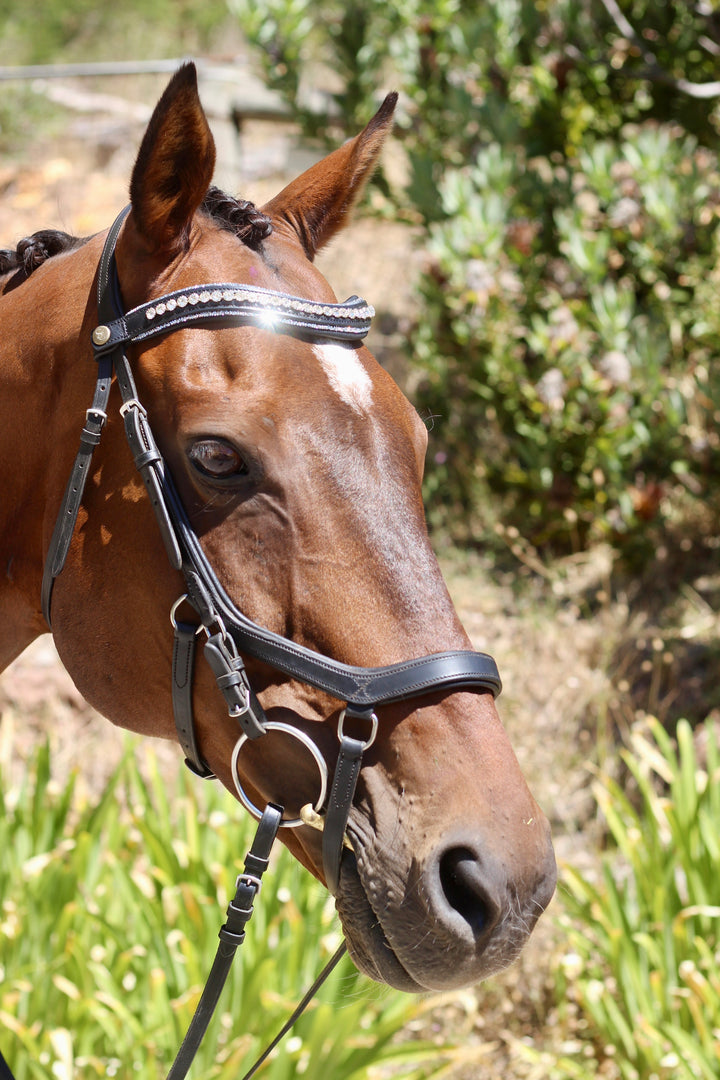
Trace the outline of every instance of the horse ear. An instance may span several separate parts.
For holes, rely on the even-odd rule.
[[[133,214],[138,232],[152,253],[174,252],[187,245],[192,218],[205,196],[212,178],[215,161],[215,143],[198,96],[196,67],[188,62],[176,72],[156,106],[142,141],[132,175],[130,193]]]
[[[377,113],[361,133],[305,172],[262,208],[281,228],[289,226],[299,238],[308,258],[312,260],[317,253],[345,223],[346,217],[361,194],[376,165],[385,139],[392,125],[392,119],[398,95],[392,92],[385,99]]]

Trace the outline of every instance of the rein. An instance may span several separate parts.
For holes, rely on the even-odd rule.
[[[502,686],[495,661],[486,654],[467,650],[449,651],[376,668],[353,667],[323,655],[257,625],[238,609],[219,581],[196,536],[153,435],[146,412],[138,397],[126,348],[185,327],[253,325],[307,339],[359,344],[369,329],[374,310],[357,296],[339,304],[323,304],[243,284],[213,283],[176,291],[125,313],[120,295],[114,251],[129,206],[119,215],[108,234],[98,269],[98,323],[91,336],[98,369],[96,387],[46,557],[42,588],[43,613],[50,627],[53,583],[65,565],[94,451],[104,429],[113,374],[120,390],[126,437],[151,501],[171,566],[183,574],[184,590],[171,613],[174,636],[172,676],[173,706],[178,737],[189,767],[201,777],[212,778],[214,774],[198,752],[192,708],[192,684],[199,630],[205,633],[204,654],[240,732],[232,761],[233,778],[241,801],[260,821],[259,834],[274,837],[278,828],[309,824],[323,831],[323,868],[330,893],[337,893],[348,820],[365,750],[373,743],[379,725],[376,707],[440,690],[474,689],[498,695]],[[278,726],[304,743],[316,759],[321,777],[321,795],[314,807],[304,807],[300,818],[289,820],[271,803],[263,812],[252,804],[244,791],[236,762],[243,744]],[[339,751],[329,795],[325,798],[327,765],[312,741],[299,730],[268,721],[248,679],[242,654],[261,660],[284,674],[330,694],[344,705],[338,723]],[[184,602],[195,611],[195,622],[178,621],[177,612]],[[176,1062],[167,1080],[179,1080],[190,1067],[183,1054],[183,1072]],[[260,876],[251,871],[237,880],[249,889]],[[240,932],[222,929],[220,951]],[[247,893],[235,907],[247,911]],[[352,720],[353,735],[345,730],[347,720]],[[358,737],[357,727],[367,727],[363,737]],[[203,995],[198,1011],[206,1012]]]

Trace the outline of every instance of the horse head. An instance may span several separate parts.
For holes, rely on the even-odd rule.
[[[364,346],[341,335],[289,331],[283,316],[265,310],[245,324],[224,316],[134,341],[127,349],[136,389],[187,522],[222,589],[244,616],[299,648],[358,669],[384,668],[445,651],[472,651],[445,587],[425,526],[421,486],[428,432],[409,402]],[[526,786],[489,690],[429,684],[426,691],[378,705],[377,735],[362,760],[335,897],[351,956],[372,977],[409,991],[470,985],[515,958],[555,888],[555,865],[546,821]],[[119,229],[115,253],[118,305],[154,314],[207,283],[229,283],[228,296],[272,295],[333,321],[338,301],[312,259],[342,226],[372,170],[392,122],[394,95],[388,98],[363,132],[307,171],[260,210],[210,191],[215,145],[198,97],[194,67],[187,65],[171,80],[150,121],[131,177],[131,210]],[[186,588],[161,543],[153,508],[128,452],[117,384],[112,383],[104,433],[97,448],[63,571],[52,592],[52,628],[61,658],[85,698],[114,723],[148,734],[175,739],[171,686],[173,635],[168,614]],[[198,660],[191,693],[198,756],[232,792],[239,785],[256,807],[272,799],[302,821],[302,807],[318,802],[318,756],[334,770],[341,703],[328,689],[299,680],[260,656],[245,656],[248,678],[272,731],[237,750],[239,730],[224,704],[211,666]],[[44,468],[42,521],[23,539],[27,550],[45,556],[94,377],[88,342],[97,323],[94,293],[105,236],[98,236],[47,262],[3,299],[28,319],[35,310],[36,334],[24,345],[27,362],[50,363],[42,396],[45,420],[31,436]],[[281,831],[284,842],[311,872],[324,881],[321,832],[305,823]],[[23,579],[22,643],[47,628],[39,611],[37,573],[26,572]],[[282,726],[307,736],[310,751]]]

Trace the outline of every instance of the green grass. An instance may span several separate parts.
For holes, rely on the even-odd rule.
[[[115,1077],[124,1080],[157,1080],[166,1075],[192,1015],[217,946],[217,935],[255,826],[218,785],[202,785],[185,773],[168,786],[150,753],[141,769],[129,750],[97,803],[81,797],[74,777],[59,787],[52,782],[50,753],[44,747],[16,789],[4,784],[0,810],[0,1026],[3,1052],[19,1080]],[[278,1029],[341,940],[339,926],[327,893],[282,848],[268,874],[217,1012],[190,1075],[208,1080],[238,1080]],[[417,999],[381,988],[360,975],[346,957],[308,1011],[259,1075],[269,1080],[301,1076],[331,1080],[367,1080],[387,1076],[413,1078],[440,1076],[457,1050],[398,1039],[401,1029],[425,1007]]]
[[[720,1071],[720,751],[717,728],[706,724],[704,759],[699,758],[690,724],[678,723],[675,743],[657,720],[651,720],[634,732],[629,750],[622,755],[631,779],[629,793],[607,774],[599,774],[594,793],[608,827],[611,842],[595,878],[566,867],[564,874],[564,901],[569,949],[558,972],[558,1001],[578,1005],[586,1021],[577,1053],[554,1062],[552,1080],[598,1076],[637,1080],[719,1080]]]

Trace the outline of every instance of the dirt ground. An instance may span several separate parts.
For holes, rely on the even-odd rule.
[[[516,537],[508,536],[508,563],[502,573],[478,556],[464,557],[445,549],[440,554],[452,592],[475,645],[497,656],[505,684],[500,710],[533,791],[552,821],[559,860],[586,863],[593,860],[598,831],[586,763],[610,752],[613,742],[645,711],[676,717],[688,699],[698,711],[717,694],[720,577],[713,537],[692,541],[683,556],[695,562],[695,574],[679,571],[677,591],[670,572],[663,589],[617,579],[610,552],[603,549],[548,567]],[[143,92],[152,104],[165,79],[145,76],[126,108],[69,108],[61,135],[36,140],[32,131],[21,154],[0,164],[0,242],[6,247],[40,227],[59,227],[83,236],[108,225],[126,201],[129,172],[144,125]],[[546,1078],[545,1067],[529,1063],[522,1046],[551,1047],[568,1032],[556,1032],[549,959],[563,950],[552,910],[543,920],[522,958],[509,972],[484,986],[436,1003],[422,1022],[424,1032],[451,1033],[483,1060],[456,1072],[456,1080]],[[0,760],[18,769],[36,742],[50,732],[57,777],[80,762],[94,762],[84,781],[91,787],[100,784],[120,753],[122,735],[85,705],[58,661],[48,636],[39,640],[0,677]],[[404,321],[412,311],[412,278],[423,259],[406,227],[362,216],[335,243],[319,263],[340,296],[360,292],[380,308],[379,328],[370,344],[391,365],[396,362]],[[222,181],[236,193],[260,203],[281,188],[302,154],[289,127],[261,122],[245,126],[241,151],[235,145],[235,173]],[[159,751],[171,770],[180,754],[170,745]],[[87,96],[87,85],[69,82],[68,87]],[[122,101],[121,92],[113,83],[112,96]]]

